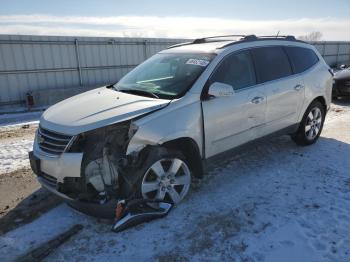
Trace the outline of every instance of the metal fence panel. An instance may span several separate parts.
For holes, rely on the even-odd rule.
[[[117,81],[124,75],[134,67],[155,53],[165,48],[170,45],[185,41],[182,39],[165,39],[121,38],[95,37],[65,37],[43,36],[0,35],[0,112],[2,107],[17,106],[21,106],[24,102],[26,93],[41,90],[80,87],[90,88],[99,85],[109,84]]]

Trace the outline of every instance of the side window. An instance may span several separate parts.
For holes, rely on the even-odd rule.
[[[319,60],[318,56],[317,56],[313,50],[305,48],[299,47],[286,47],[286,50],[292,64],[294,73],[300,73],[308,69],[318,62]]]
[[[216,70],[214,74],[211,78],[211,83],[215,82],[219,82],[231,85],[235,90],[238,90],[250,86],[255,85],[256,83],[254,68],[252,61],[251,56],[249,51],[244,51],[232,54],[225,58],[224,59]]]
[[[291,75],[292,73],[291,67],[286,54],[282,47],[277,46],[275,47],[266,47],[256,48],[252,50],[252,54],[254,59],[255,64],[259,83],[263,83],[269,81],[285,77]]]

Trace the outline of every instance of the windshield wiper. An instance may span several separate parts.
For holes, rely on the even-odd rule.
[[[118,89],[116,90],[121,92],[133,94],[145,95],[150,97],[159,99],[159,96],[149,91],[136,89]]]

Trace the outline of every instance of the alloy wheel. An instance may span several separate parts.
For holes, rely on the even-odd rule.
[[[321,128],[322,120],[322,114],[321,110],[317,107],[314,107],[309,113],[306,120],[305,131],[306,138],[309,140],[313,140],[319,133]]]
[[[152,165],[146,172],[143,179],[141,186],[141,192],[144,199],[160,200],[173,202],[174,204],[178,204],[185,196],[189,189],[191,181],[191,174],[189,169],[186,163],[182,160],[178,158],[171,158],[169,159],[163,159],[159,160]]]

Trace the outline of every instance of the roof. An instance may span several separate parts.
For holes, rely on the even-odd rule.
[[[245,35],[226,35],[222,36],[215,36],[203,38],[196,39],[190,42],[182,43],[171,46],[167,49],[162,52],[201,52],[210,53],[219,52],[217,51],[226,47],[241,43],[257,41],[278,40],[290,41],[294,42],[305,43],[305,42],[298,40],[293,36],[267,36]]]

